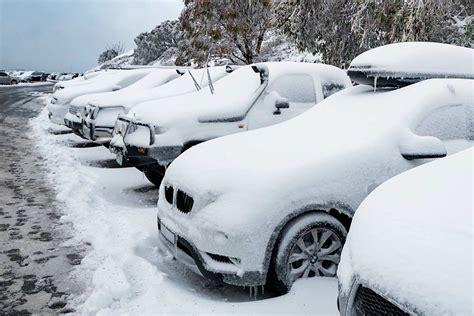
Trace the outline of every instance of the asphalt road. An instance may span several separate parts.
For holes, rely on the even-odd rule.
[[[72,272],[74,266],[80,264],[86,246],[64,246],[71,235],[71,227],[60,222],[61,206],[55,201],[55,194],[49,186],[46,179],[46,171],[43,166],[43,159],[35,149],[34,141],[30,137],[29,120],[39,114],[43,105],[35,99],[43,93],[52,93],[52,85],[42,85],[40,86],[30,86],[0,87],[0,315],[14,315],[34,313],[50,314],[74,312],[67,304],[73,294],[78,294],[83,290],[80,283]]]

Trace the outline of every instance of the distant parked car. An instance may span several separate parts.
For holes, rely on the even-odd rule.
[[[37,82],[42,81],[43,74],[42,72],[32,71],[34,72],[29,71],[31,72],[26,72],[21,75],[21,82]]]
[[[0,71],[0,84],[5,85],[10,85],[17,84],[18,82],[18,80],[10,76],[10,75],[3,71]]]
[[[87,84],[82,84],[59,90],[54,93],[48,106],[49,113],[49,117],[53,123],[64,125],[64,117],[69,110],[69,106],[72,100],[80,96],[94,93],[116,91],[126,87],[134,83],[150,73],[152,69],[142,69],[138,70],[123,70],[106,73],[90,80]],[[79,80],[79,78],[72,80]]]
[[[210,77],[212,82],[216,82],[233,71],[233,67],[212,67],[208,69],[194,69],[186,71],[177,70],[182,76],[164,84],[146,89],[142,85],[138,86],[139,82],[136,83],[134,89],[125,89],[112,95],[103,95],[89,103],[88,111],[84,112],[85,108],[76,107],[72,104],[69,111],[77,114],[66,114],[65,120],[69,119],[82,129],[81,132],[85,130],[87,132],[81,134],[86,138],[97,142],[104,143],[110,142],[117,117],[121,114],[125,114],[136,105],[144,102],[194,92],[199,89],[207,88]],[[199,87],[196,86],[194,80],[199,80]],[[141,80],[145,81],[151,74]],[[93,116],[88,114],[93,112]]]
[[[335,92],[351,86],[350,79],[343,70],[329,65],[304,63],[281,62],[279,63],[263,63],[241,67],[212,85],[197,92],[143,103],[135,106],[125,115],[121,115],[116,123],[115,134],[111,142],[111,150],[116,153],[119,164],[129,163],[142,170],[147,178],[156,185],[160,184],[167,166],[184,151],[199,143],[223,136],[255,129],[283,122],[304,112]]]
[[[472,271],[473,209],[473,164],[474,150],[471,148],[449,157],[419,167],[397,176],[383,184],[367,197],[357,211],[344,249],[338,271],[339,281],[339,291],[338,304],[341,315],[472,315],[473,275]]]
[[[180,76],[180,74],[174,69],[155,69],[133,84],[118,91],[89,94],[75,98],[71,103],[69,110],[64,119],[66,126],[70,127],[75,133],[84,138],[95,140],[102,143],[105,143],[110,140],[115,121],[119,113],[123,113],[126,107],[127,97],[134,97],[138,98],[141,94],[146,94],[148,90],[161,86]],[[97,106],[101,101],[114,100],[117,102],[114,106],[104,109]],[[86,108],[94,108],[90,116],[84,117]],[[84,121],[92,116],[93,122],[89,121],[86,125]],[[109,125],[107,119],[113,121]],[[105,138],[109,135],[109,139]]]
[[[277,292],[287,293],[296,279],[316,276],[335,277],[342,248],[355,211],[368,194],[389,178],[429,161],[470,147],[474,145],[472,79],[430,79],[397,89],[377,88],[365,84],[344,90],[326,99],[303,114],[286,122],[266,128],[212,140],[191,148],[179,157],[168,167],[159,192],[158,211],[158,227],[162,242],[179,261],[208,278],[240,286],[254,286],[271,285]],[[472,76],[471,49],[452,46],[450,51],[442,50],[440,60],[436,50],[430,51],[431,62],[425,54],[422,59],[432,64],[432,72],[442,76],[443,71],[464,70],[463,77]],[[409,57],[412,51],[410,47],[394,46],[400,57],[414,63]],[[134,142],[143,138],[143,130],[133,127],[131,135]],[[180,134],[173,134],[179,140]]]

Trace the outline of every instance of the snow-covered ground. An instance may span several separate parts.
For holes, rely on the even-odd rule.
[[[60,129],[49,122],[45,109],[40,116],[31,121],[34,138],[49,170],[49,180],[57,195],[57,200],[63,204],[64,215],[62,220],[73,224],[76,234],[76,242],[87,242],[92,245],[91,250],[74,272],[74,276],[83,278],[88,285],[87,291],[80,297],[74,298],[73,304],[77,311],[87,315],[93,314],[108,315],[128,314],[133,315],[191,313],[196,314],[303,314],[334,315],[338,313],[336,305],[337,279],[315,278],[297,281],[290,293],[280,297],[272,297],[268,293],[260,294],[255,298],[249,296],[249,289],[217,285],[188,271],[174,260],[159,244],[156,222],[158,192],[136,168],[109,168],[114,166],[112,154],[103,147],[78,148],[73,145],[84,141],[72,134],[52,135],[47,129]],[[43,97],[44,105],[49,101]]]

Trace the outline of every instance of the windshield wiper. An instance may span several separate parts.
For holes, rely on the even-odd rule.
[[[192,79],[197,90],[197,91],[201,90],[201,87],[200,86],[193,75],[189,69],[188,71]]]
[[[212,81],[212,80],[209,69],[209,62],[211,53],[209,50],[209,52],[206,64],[206,70],[208,78],[208,83],[211,94],[213,94],[215,89],[214,88]]]

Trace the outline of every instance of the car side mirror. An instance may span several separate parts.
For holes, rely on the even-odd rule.
[[[443,142],[439,139],[435,137],[431,136],[420,136],[410,133],[412,135],[408,135],[402,139],[399,145],[400,152],[403,157],[408,160],[423,159],[441,158],[447,156],[447,150]]]
[[[278,93],[274,92],[273,94],[275,99],[275,107],[276,109],[273,114],[276,115],[280,115],[281,113],[281,109],[286,109],[290,107],[289,100],[280,96]]]
[[[117,85],[115,85],[114,87],[113,85],[112,91],[117,91],[121,89],[121,86]]]

